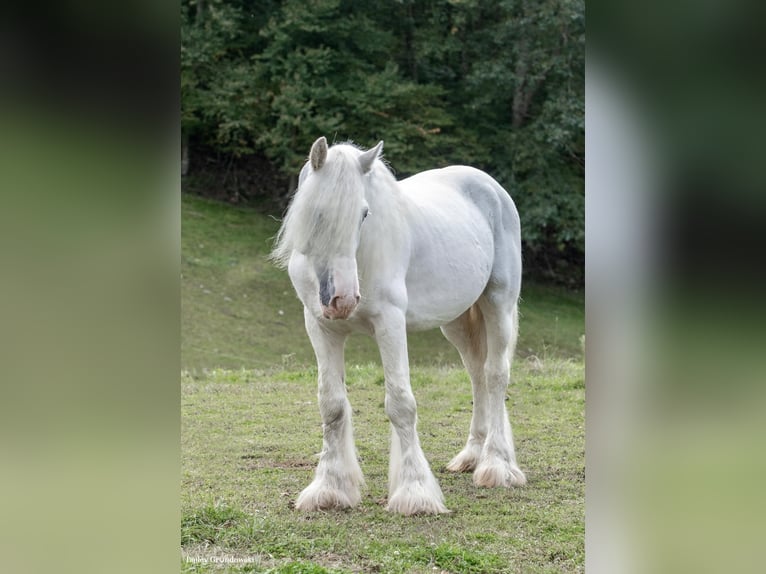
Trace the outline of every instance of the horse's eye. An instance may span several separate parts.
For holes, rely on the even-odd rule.
[[[367,217],[369,214],[369,209],[365,207],[363,211],[362,217],[362,221],[364,221]]]

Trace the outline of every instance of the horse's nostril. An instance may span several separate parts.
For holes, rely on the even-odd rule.
[[[334,309],[337,309],[338,299],[339,301],[339,296],[335,296],[331,299],[330,303],[330,307]]]

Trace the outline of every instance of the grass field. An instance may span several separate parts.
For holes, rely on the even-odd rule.
[[[389,425],[383,410],[383,378],[375,346],[365,338],[350,339],[347,354],[347,383],[354,414],[356,444],[367,483],[360,506],[350,511],[303,514],[292,509],[292,502],[310,481],[321,445],[321,425],[316,404],[316,373],[312,351],[302,327],[302,310],[285,274],[265,259],[279,223],[258,213],[184,195],[182,207],[182,572],[276,572],[280,573],[369,572],[391,573],[576,572],[584,570],[584,372],[581,337],[584,331],[583,296],[548,287],[524,285],[520,339],[507,398],[519,462],[529,482],[519,489],[475,489],[468,474],[454,475],[443,468],[464,444],[471,414],[471,388],[456,353],[437,331],[411,336],[412,385],[418,402],[420,440],[452,511],[450,515],[405,518],[385,512]]]

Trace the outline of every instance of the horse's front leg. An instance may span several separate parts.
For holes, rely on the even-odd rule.
[[[379,346],[384,369],[386,394],[385,409],[392,425],[389,482],[388,510],[406,515],[421,514],[435,514],[449,512],[445,506],[441,490],[431,470],[420,445],[416,427],[417,423],[416,402],[410,386],[405,316],[401,310],[393,308],[381,315],[375,327],[375,336]]]
[[[305,312],[306,329],[315,351],[318,365],[318,398],[323,427],[323,445],[314,480],[299,496],[295,505],[297,509],[308,511],[352,507],[361,501],[360,488],[364,482],[354,446],[350,404],[347,398],[344,375],[344,359],[343,355],[345,336],[325,330],[309,313]]]

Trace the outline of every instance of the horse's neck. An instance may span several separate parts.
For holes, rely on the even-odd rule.
[[[410,231],[407,216],[407,199],[402,193],[396,180],[392,176],[383,178],[380,184],[369,190],[367,196],[371,216],[364,223],[366,227],[362,235],[362,242],[358,251],[360,268],[364,268],[368,272],[360,271],[363,275],[376,272],[387,273],[392,271],[391,266],[397,266],[398,262],[408,258],[410,239]]]
[[[404,200],[397,181],[389,174],[380,174],[380,180],[368,192],[367,199],[371,210],[375,209],[382,214],[392,214],[401,211],[402,204]]]

